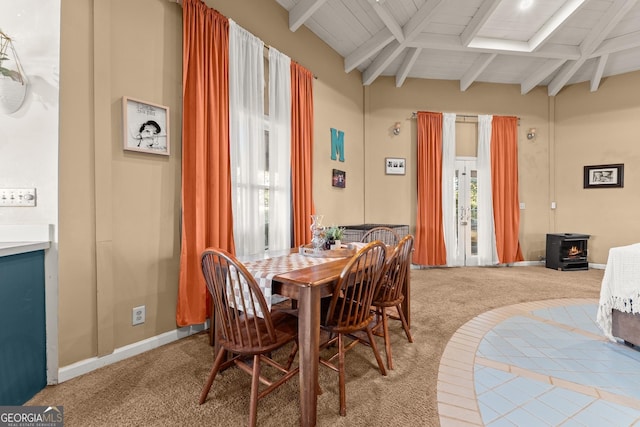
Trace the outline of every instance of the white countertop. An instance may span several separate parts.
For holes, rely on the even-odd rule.
[[[36,241],[34,242],[0,242],[0,256],[6,256],[23,253],[46,249],[50,248],[50,242],[46,241],[42,241],[40,242]]]

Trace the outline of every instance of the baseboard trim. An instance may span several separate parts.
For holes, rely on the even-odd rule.
[[[87,359],[59,368],[58,373],[58,383],[61,383],[103,367],[129,358],[178,340],[200,332],[208,328],[209,320],[203,324],[193,325],[177,329],[122,347],[115,349],[114,352],[106,356]]]

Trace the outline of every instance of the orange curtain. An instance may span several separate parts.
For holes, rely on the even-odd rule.
[[[231,190],[229,154],[228,105],[228,44],[229,24],[227,18],[205,5],[199,0],[183,0],[183,112],[182,135],[182,223],[179,285],[176,318],[177,326],[184,326],[203,323],[208,315],[208,296],[200,264],[201,253],[207,246],[215,246],[234,253],[232,226]]]
[[[491,152],[492,184],[495,232],[498,257],[499,263],[511,263],[523,260],[518,237],[520,217],[518,187],[517,117],[494,116],[492,120]]]
[[[442,113],[417,112],[418,155],[417,212],[415,242],[415,251],[413,255],[413,263],[420,265],[446,265],[446,250],[444,238],[442,215],[442,131],[443,117]]]
[[[293,61],[291,61],[292,124],[291,135],[292,196],[293,236],[293,246],[297,247],[310,242],[311,236],[310,228],[311,222],[310,215],[315,213],[312,191],[313,139],[313,87],[313,76],[311,72]]]

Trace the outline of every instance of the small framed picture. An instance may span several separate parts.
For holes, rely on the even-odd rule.
[[[127,97],[123,97],[122,101],[123,121],[123,139],[124,149],[134,151],[163,155],[170,155],[169,125],[169,108],[164,106],[134,99]]]
[[[624,186],[624,164],[611,164],[609,165],[604,165],[584,166],[583,181],[583,188],[603,188],[618,187],[620,188]]]
[[[405,168],[406,158],[385,158],[385,171],[387,175],[405,175]]]
[[[332,186],[334,187],[345,188],[346,186],[346,172],[341,170],[333,169],[332,172]]]

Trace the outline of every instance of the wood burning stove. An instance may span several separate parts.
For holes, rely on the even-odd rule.
[[[589,235],[572,233],[560,233],[556,234],[547,234],[546,247],[546,267],[563,271],[574,270],[588,270],[587,251],[587,242],[590,236]]]

